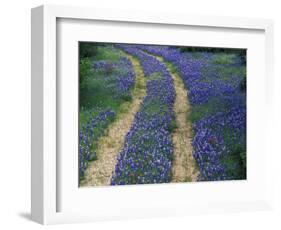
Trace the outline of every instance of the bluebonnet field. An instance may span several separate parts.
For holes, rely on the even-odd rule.
[[[85,171],[90,161],[97,160],[97,155],[96,151],[98,140],[106,131],[108,127],[115,119],[121,105],[125,101],[131,100],[131,89],[133,88],[135,81],[135,74],[130,61],[117,50],[112,47],[106,47],[100,46],[101,51],[95,50],[94,52],[100,54],[95,56],[95,58],[91,58],[86,55],[81,57],[80,62],[80,114],[79,143],[79,175],[80,179],[84,178]]]
[[[182,52],[178,49],[162,46],[149,46],[143,45],[138,48],[163,57],[167,61],[172,63],[178,71],[184,82],[192,108],[191,117],[193,124],[194,137],[193,140],[193,155],[196,160],[200,170],[199,180],[221,180],[242,179],[246,179],[246,84],[246,67],[242,57],[235,52],[231,53],[216,53],[204,51],[196,52]]]
[[[130,130],[126,136],[124,149],[120,152],[111,185],[122,184],[135,184],[160,183],[169,182],[171,177],[171,169],[173,149],[171,134],[172,123],[174,115],[173,112],[173,106],[175,95],[172,79],[164,64],[159,62],[156,58],[152,57],[133,47],[119,46],[128,53],[138,58],[144,71],[147,82],[147,95],[144,99],[140,110],[137,114]]]
[[[111,185],[159,183],[166,183],[171,181],[171,169],[173,165],[173,144],[172,137],[175,126],[175,115],[173,108],[175,97],[175,90],[172,78],[167,68],[167,63],[171,63],[182,79],[187,90],[187,96],[191,106],[191,112],[187,117],[192,123],[192,136],[193,156],[196,161],[199,171],[198,181],[231,180],[246,179],[246,74],[245,51],[241,50],[214,49],[143,45],[130,45],[118,44],[114,45],[93,43],[85,45],[84,53],[80,51],[80,108],[79,175],[82,180],[88,163],[93,160],[99,160],[95,150],[100,137],[105,134],[109,126],[118,116],[121,104],[132,99],[131,93],[135,83],[135,73],[131,62],[126,57],[123,52],[133,56],[138,59],[145,75],[146,81],[146,94],[136,115],[130,129],[125,137],[124,145],[118,155],[116,166],[111,178]],[[163,57],[165,62],[158,61],[153,55]],[[86,54],[92,49],[92,54]]]

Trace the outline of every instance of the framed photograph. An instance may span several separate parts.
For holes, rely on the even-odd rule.
[[[32,208],[32,219],[43,224],[50,224],[117,219],[180,215],[195,213],[260,210],[271,209],[272,185],[271,153],[266,141],[269,134],[268,122],[271,115],[273,72],[273,24],[272,20],[222,17],[180,15],[70,7],[48,5],[32,9]]]

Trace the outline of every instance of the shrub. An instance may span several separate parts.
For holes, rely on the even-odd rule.
[[[83,58],[90,58],[95,56],[96,55],[97,55],[98,44],[97,46],[96,43],[86,42],[82,42],[80,43],[79,44],[79,51],[80,59]]]
[[[87,58],[84,58],[80,59],[80,64],[79,68],[80,66],[79,73],[79,81],[81,86],[83,87],[83,83],[85,86],[85,80],[87,79],[91,72],[90,60]]]
[[[246,77],[242,79],[240,83],[240,90],[243,92],[247,91],[246,90],[247,85],[246,84]]]

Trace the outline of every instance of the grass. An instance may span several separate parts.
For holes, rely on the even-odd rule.
[[[225,143],[229,150],[229,153],[222,156],[222,162],[225,166],[227,172],[230,177],[239,179],[242,178],[246,178],[246,144],[241,143],[240,141],[242,140],[246,140],[246,133],[243,134],[239,136],[237,142],[232,140],[236,139],[232,129],[226,128],[223,131],[223,138]]]
[[[114,62],[118,61],[121,56],[124,56],[120,50],[116,49],[115,49],[113,45],[108,45],[104,46],[97,46],[97,53],[93,58],[92,60],[98,61],[103,60],[110,60]]]
[[[80,129],[81,129],[92,119],[97,116],[103,111],[110,109],[117,115],[109,119],[109,125],[116,119],[118,119],[120,113],[125,113],[128,109],[128,104],[132,99],[131,92],[133,88],[127,93],[117,94],[115,92],[118,82],[116,76],[125,76],[127,69],[121,67],[123,66],[115,67],[121,58],[126,56],[122,52],[111,45],[101,45],[93,43],[91,44],[87,44],[87,47],[92,46],[90,47],[96,46],[91,50],[95,51],[93,56],[88,56],[84,57],[81,53],[80,61],[79,78],[79,109],[80,107],[79,115],[80,121],[79,119]],[[93,136],[98,137],[101,135],[106,135],[108,124],[105,128],[101,123],[101,127],[97,127],[92,130]],[[91,153],[94,153],[92,157],[91,155],[89,161],[97,160],[96,152],[97,146],[97,139],[92,144],[91,149]],[[93,68],[93,63],[97,61],[106,61],[106,62],[110,68]]]
[[[238,67],[230,67],[230,66],[226,68],[222,66],[217,66],[215,69],[215,71],[219,74],[219,78],[224,81],[230,81],[232,76],[241,76],[246,77],[246,68],[245,66],[237,68]]]
[[[201,78],[203,82],[213,82],[215,77],[216,79],[228,84],[231,84],[235,87],[239,87],[241,91],[245,92],[246,84],[245,80],[246,78],[246,65],[234,65],[236,58],[239,58],[237,53],[227,53],[217,52],[210,57],[210,65],[201,68]],[[247,138],[243,136],[236,138],[237,142],[234,141],[233,132],[226,128],[222,133],[224,142],[228,148],[228,153],[223,154],[220,162],[224,165],[229,178],[244,179],[246,178],[246,144],[242,142]],[[214,115],[218,112],[223,112],[227,113],[229,110],[229,105],[217,97],[213,97],[203,104],[197,105],[192,105],[191,112],[186,115],[186,119],[191,121],[193,123],[200,120],[200,119]],[[190,53],[194,59],[204,58],[202,52],[191,51]],[[167,62],[166,63],[172,74],[177,73],[176,67]],[[240,84],[235,81],[233,80],[237,77],[241,79]],[[217,129],[216,125],[212,125],[212,129]],[[186,181],[190,181],[190,178],[185,178]]]
[[[229,54],[221,53],[217,53],[219,54],[215,54],[213,57],[213,60],[212,60],[214,64],[224,65],[228,65],[232,63],[233,63],[234,57],[235,59],[235,54]]]
[[[173,115],[172,120],[169,125],[168,127],[168,131],[171,133],[172,133],[178,128],[175,115]]]
[[[139,64],[132,56],[126,55],[126,56],[131,62],[136,74],[134,87],[133,85],[131,93],[134,99],[130,102],[126,100],[117,108],[117,115],[114,122],[107,128],[104,135],[98,140],[96,148],[97,156],[97,160],[91,163],[86,176],[85,180],[82,181],[82,186],[105,185],[109,185],[111,176],[116,164],[117,156],[121,148],[124,144],[124,137],[128,132],[134,120],[135,115],[139,108],[144,97],[146,93],[146,81],[143,74],[142,69],[138,68]]]
[[[151,74],[148,78],[150,80],[158,80],[162,78],[161,74],[157,72],[155,72]]]
[[[230,84],[238,84],[232,79],[240,76],[241,80],[239,87],[245,81],[246,75],[246,66],[228,66],[233,63],[234,59],[236,58],[236,54],[221,53],[213,54],[213,58],[209,61],[217,65],[211,66],[213,65],[201,69],[202,79],[203,82],[212,82],[213,80],[212,76],[215,74],[217,79]],[[205,103],[200,105],[194,105],[191,112],[190,117],[191,121],[194,122],[201,119],[201,118],[209,116],[214,114],[218,112],[228,111],[227,105],[223,104],[221,100],[214,97],[209,100]]]
[[[198,59],[202,58],[202,52],[191,52],[191,54],[194,59]]]
[[[213,98],[208,101],[208,102],[201,105],[196,105],[192,106],[191,112],[188,116],[188,118],[190,118],[192,122],[195,122],[203,118],[214,114],[225,109],[224,107],[217,98]]]
[[[201,72],[203,76],[202,82],[212,82],[213,80],[211,75],[216,74],[216,78],[226,83],[233,84],[233,78],[239,76],[243,79],[246,78],[246,67],[244,66],[237,67],[233,66],[217,65],[214,66],[202,67]]]
[[[114,87],[116,83],[115,79],[108,77],[117,74],[122,74],[123,69],[118,69],[114,68],[109,72],[98,69],[91,68],[87,61],[88,70],[86,70],[80,66],[80,71],[86,72],[88,77],[82,86],[80,82],[80,108],[83,108],[81,116],[83,122],[84,118],[83,111],[87,111],[92,109],[96,109],[100,110],[110,108],[114,111],[118,113],[118,109],[123,102],[132,100],[131,95],[126,94],[121,96],[120,98],[116,98],[114,94]],[[113,64],[117,62],[120,58],[124,56],[121,51],[117,50],[112,45],[97,47],[97,55],[91,58],[91,62],[96,61],[106,60],[108,62]]]
[[[209,66],[201,69],[202,79],[203,82],[212,82],[214,78],[225,83],[230,84],[235,87],[239,87],[242,92],[240,93],[244,93],[246,86],[246,66],[244,65],[237,66],[232,64],[234,63],[237,54],[228,54],[218,53],[213,55]],[[224,127],[222,131],[222,136],[225,146],[227,146],[227,151],[221,157],[221,162],[224,166],[227,174],[229,178],[242,179],[246,179],[246,133],[239,136],[233,132],[233,130],[228,127]],[[200,119],[214,115],[218,112],[222,112],[227,113],[229,109],[227,104],[220,99],[215,97],[210,99],[206,103],[199,105],[193,105],[189,118],[193,123],[200,120]],[[241,79],[240,82],[234,81],[234,78],[238,78]],[[214,129],[219,128],[214,125],[210,128]]]

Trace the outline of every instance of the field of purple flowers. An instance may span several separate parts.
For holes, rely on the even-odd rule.
[[[104,134],[110,123],[114,121],[121,105],[125,101],[131,100],[131,90],[135,83],[135,74],[131,62],[113,47],[106,47],[101,49],[100,56],[93,59],[84,58],[80,63],[80,79],[83,77],[83,82],[80,81],[80,109],[79,150],[79,175],[80,179],[84,178],[85,171],[90,161],[97,160],[97,156],[96,149],[99,138]],[[89,69],[84,75],[86,76],[81,76],[81,69]]]
[[[140,110],[137,114],[130,130],[126,136],[124,149],[120,152],[114,174],[112,178],[112,185],[121,184],[136,184],[159,183],[169,182],[171,178],[171,171],[173,148],[171,136],[172,126],[174,115],[173,110],[173,106],[175,95],[172,79],[164,64],[160,62],[155,58],[146,54],[140,50],[134,48],[123,46],[119,46],[120,48],[139,59],[147,80],[147,95],[144,99]]]
[[[196,160],[200,170],[199,180],[209,181],[214,180],[225,180],[246,179],[246,91],[245,87],[246,69],[243,59],[236,54],[225,54],[223,53],[215,54],[211,52],[182,52],[178,49],[165,46],[155,46],[139,45],[138,48],[153,54],[161,56],[168,62],[172,63],[182,78],[184,82],[192,108],[191,118],[193,123],[194,138],[193,139],[193,155]]]
[[[126,58],[122,51],[138,59],[146,79],[146,94],[130,128],[124,138],[124,145],[118,155],[114,172],[112,172],[111,185],[166,183],[171,181],[171,169],[173,165],[173,143],[172,138],[173,132],[176,127],[175,120],[176,115],[173,109],[176,94],[174,84],[167,66],[172,64],[174,69],[182,79],[191,107],[191,112],[187,117],[192,123],[192,152],[199,171],[198,181],[233,180],[246,179],[246,67],[244,51],[232,51],[205,49],[201,48],[189,50],[182,47],[143,45],[127,45],[123,44],[109,45],[101,45],[102,53],[93,58],[80,60],[80,109],[79,174],[82,179],[89,161],[97,160],[96,149],[98,141],[118,115],[120,106],[123,102],[132,100],[131,92],[135,82],[135,73],[130,60]],[[162,57],[164,62],[158,61],[157,56]],[[100,46],[94,42],[93,46]]]

